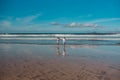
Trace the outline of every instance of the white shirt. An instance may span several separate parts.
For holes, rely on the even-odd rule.
[[[65,37],[64,39],[63,37],[63,43],[67,42],[66,41]]]

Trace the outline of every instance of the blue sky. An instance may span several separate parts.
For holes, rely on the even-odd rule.
[[[101,32],[114,32],[120,32],[120,0],[0,0],[0,32],[43,32],[92,32],[96,31]]]

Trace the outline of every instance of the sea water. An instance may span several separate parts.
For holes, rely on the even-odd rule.
[[[59,43],[62,44],[62,38],[65,37],[66,37],[66,44],[69,45],[73,44],[76,45],[119,45],[120,43],[120,33],[8,33],[6,34],[0,34],[0,43],[10,43],[14,44],[12,43],[17,44],[39,44],[46,45],[44,44],[49,45],[55,45],[57,42],[57,37],[61,37],[59,38],[61,39]]]

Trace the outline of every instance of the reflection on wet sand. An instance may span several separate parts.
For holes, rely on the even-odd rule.
[[[57,44],[56,49],[56,53],[59,57],[60,53],[60,46],[61,45]]]
[[[95,45],[70,45],[70,48],[94,48],[98,46]]]
[[[65,56],[66,56],[66,48],[64,44],[63,47],[63,51],[62,55]]]
[[[60,52],[60,45],[58,43],[56,46],[56,53],[58,56],[63,55],[61,56],[66,56],[66,45],[64,44],[65,45],[61,45],[62,47],[62,53]]]
[[[61,56],[66,56],[66,44],[61,45],[58,43],[57,42],[56,49],[56,53],[58,56],[63,55]],[[69,47],[73,49],[76,48],[94,48],[98,46],[92,45],[69,45],[71,46],[67,45]],[[61,48],[62,46],[62,50],[61,52]]]

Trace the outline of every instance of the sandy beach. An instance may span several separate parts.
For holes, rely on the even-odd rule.
[[[119,80],[120,78],[120,56],[119,52],[120,46],[82,46],[76,45],[78,46],[72,45],[64,45],[66,46],[60,45],[37,45],[17,44],[0,44],[0,80]]]
[[[0,80],[120,80],[120,0],[0,0]]]

